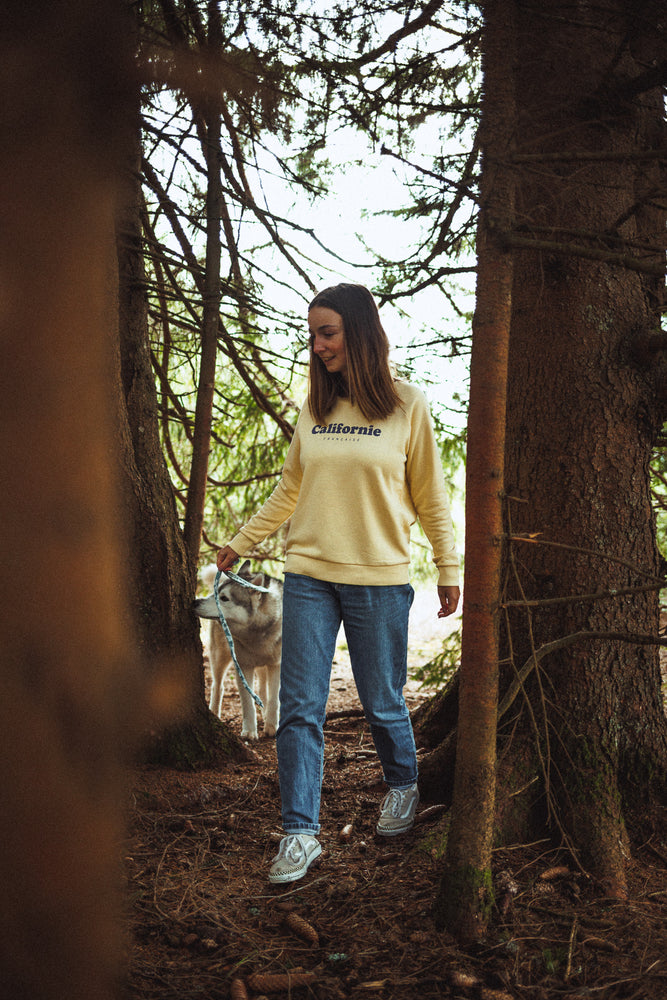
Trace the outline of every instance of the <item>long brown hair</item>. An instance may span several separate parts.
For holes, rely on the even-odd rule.
[[[370,421],[387,418],[402,402],[396,390],[389,362],[389,341],[382,325],[374,298],[367,288],[358,284],[340,283],[318,293],[309,305],[309,310],[317,306],[328,308],[339,314],[342,318],[347,365],[346,379],[339,373],[329,373],[322,362],[313,352],[313,340],[311,336],[309,394],[308,399],[312,418],[322,424],[340,396],[349,396],[350,401],[360,409],[366,419]]]

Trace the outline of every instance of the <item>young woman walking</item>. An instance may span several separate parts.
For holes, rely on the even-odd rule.
[[[308,398],[301,411],[279,483],[262,508],[217,555],[217,566],[223,572],[291,517],[286,545],[279,722],[277,745],[284,837],[269,871],[270,883],[297,881],[321,853],[319,816],[324,754],[323,728],[338,627],[343,623],[355,682],[389,790],[381,806],[376,833],[390,837],[411,829],[419,798],[415,741],[403,691],[407,676],[408,616],[414,593],[409,582],[409,526],[418,518],[433,550],[438,576],[439,618],[453,614],[460,600],[458,562],[442,469],[427,402],[420,390],[393,377],[389,363],[389,344],[372,294],[363,285],[339,284],[319,293],[309,305],[310,377]]]

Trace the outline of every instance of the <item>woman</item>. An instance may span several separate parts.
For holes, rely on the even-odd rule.
[[[389,790],[382,804],[376,832],[391,837],[411,828],[418,801],[416,748],[409,714],[402,692],[407,676],[408,615],[414,594],[409,582],[409,526],[418,517],[433,549],[438,572],[439,618],[453,614],[459,602],[458,564],[442,469],[426,399],[418,389],[391,376],[388,342],[372,294],[360,285],[340,284],[319,293],[309,306],[310,378],[308,399],[301,412],[280,481],[264,506],[217,555],[217,566],[223,572],[291,517],[286,547],[280,699],[277,751],[285,837],[269,872],[269,882],[282,883],[300,879],[321,852],[319,816],[324,754],[323,728],[335,645],[341,621],[344,626],[354,678]]]

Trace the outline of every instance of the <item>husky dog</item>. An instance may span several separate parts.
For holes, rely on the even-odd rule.
[[[221,575],[218,590],[218,596],[223,613],[233,638],[236,655],[248,685],[252,689],[256,671],[259,683],[259,693],[264,705],[264,735],[274,737],[278,726],[281,640],[282,583],[265,574],[251,574],[249,561],[245,561],[237,575],[257,585],[268,588],[268,593],[254,591]],[[225,676],[230,667],[236,676],[242,707],[242,738],[254,740],[258,738],[255,702],[243,685],[234,666],[226,636],[220,624],[215,596],[211,595],[194,601],[194,610],[200,618],[209,619],[209,658],[212,680],[209,708],[220,717],[221,713]],[[202,579],[212,590],[216,573],[216,566],[208,566],[202,572]]]

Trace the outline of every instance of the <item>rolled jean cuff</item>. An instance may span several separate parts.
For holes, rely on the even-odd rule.
[[[409,788],[418,783],[418,775],[416,775],[413,780],[405,782],[399,783],[387,783],[391,789],[405,790],[407,788]]]
[[[319,835],[321,827],[319,825],[311,827],[301,825],[295,828],[284,826],[283,829],[285,834],[289,836],[296,835],[307,835],[316,837]]]

